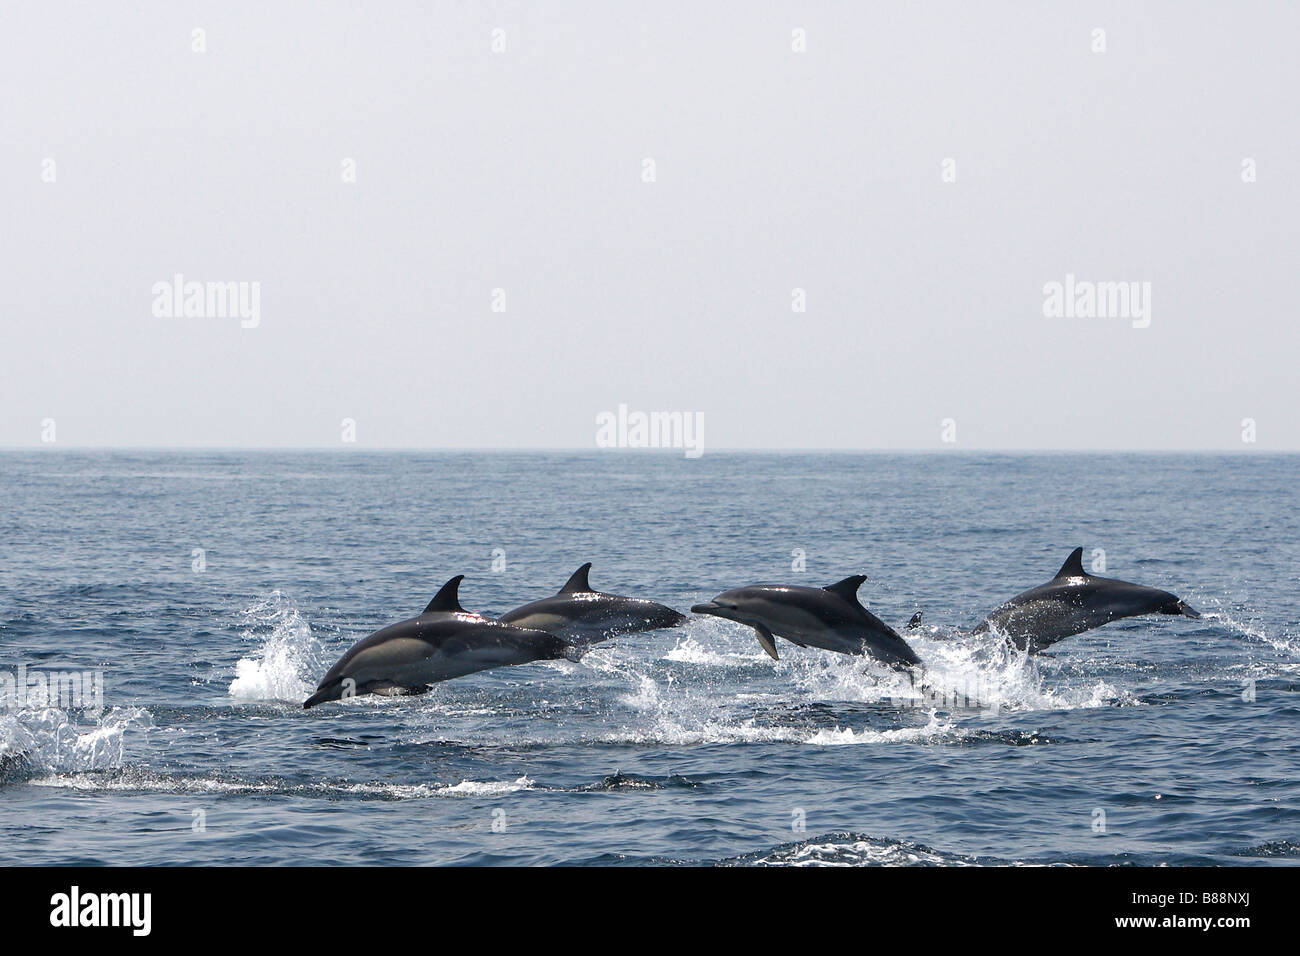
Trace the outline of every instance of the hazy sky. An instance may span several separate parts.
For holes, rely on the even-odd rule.
[[[357,447],[594,447],[597,414],[618,409],[701,412],[706,448],[944,448],[942,420],[953,419],[957,448],[1300,449],[1300,311],[1291,299],[1300,263],[1299,11],[1293,3],[1090,3],[1073,12],[1038,3],[220,3],[74,4],[45,1],[0,6],[0,446],[41,446],[44,420],[55,421],[57,445],[340,446],[342,419],[355,420]],[[185,281],[259,283],[260,319],[156,315],[154,285]],[[1077,281],[1150,284],[1145,316],[1046,316],[1044,286]],[[1256,421],[1258,443],[1241,442],[1244,418]]]

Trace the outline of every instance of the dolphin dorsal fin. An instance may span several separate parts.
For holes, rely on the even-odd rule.
[[[579,593],[592,591],[588,581],[588,574],[592,564],[588,562],[577,569],[560,590],[559,594]]]
[[[459,585],[465,575],[456,575],[446,582],[424,610],[424,614],[442,611],[456,612],[464,610],[459,603],[458,592]]]
[[[857,593],[861,585],[867,579],[865,575],[852,575],[840,581],[822,588],[826,591],[838,596],[852,604],[858,604]]]
[[[1066,560],[1054,578],[1086,577],[1086,573],[1082,565],[1082,560],[1083,548],[1079,547],[1074,550]]]

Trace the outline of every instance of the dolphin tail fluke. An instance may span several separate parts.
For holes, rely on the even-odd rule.
[[[897,651],[897,659],[890,662],[890,666],[896,670],[903,671],[918,667],[924,667],[921,659],[906,642],[899,638],[899,647]]]

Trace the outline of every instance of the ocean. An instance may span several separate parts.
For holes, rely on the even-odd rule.
[[[883,454],[594,452],[470,453],[72,451],[0,452],[0,686],[15,690],[0,711],[0,850],[7,864],[903,864],[1271,864],[1300,860],[1300,528],[1296,456],[1257,454]],[[553,593],[586,560],[596,589],[658,600],[683,611],[727,588],[765,581],[821,586],[861,572],[863,604],[898,629],[919,609],[924,625],[905,634],[926,665],[924,687],[867,660],[782,643],[779,663],[765,656],[752,632],[725,620],[694,618],[683,628],[614,638],[584,656],[474,674],[413,698],[365,697],[303,711],[300,704],[340,653],[377,627],[417,614],[448,577],[463,572],[462,604],[494,614]],[[1075,546],[1105,575],[1171,590],[1203,613],[1201,618],[1144,617],[1115,622],[1030,657],[968,630],[997,603],[1050,578]],[[19,672],[79,674],[94,694],[60,702],[17,693]]]

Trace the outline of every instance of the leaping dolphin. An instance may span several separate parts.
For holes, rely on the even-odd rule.
[[[622,634],[680,626],[688,619],[676,610],[652,601],[598,592],[590,587],[588,576],[591,565],[590,561],[577,569],[556,595],[524,605],[500,616],[500,621],[520,627],[542,630],[580,645],[588,645]]]
[[[847,654],[868,655],[896,668],[921,664],[920,659],[895,631],[864,608],[857,598],[857,590],[866,579],[865,575],[855,575],[823,588],[782,585],[757,585],[724,591],[711,601],[692,606],[692,612],[732,620],[755,629],[763,649],[774,659],[779,659],[774,638],[778,636],[800,646],[811,646]]]
[[[577,651],[571,642],[545,632],[513,626],[461,608],[457,590],[463,574],[449,580],[419,616],[380,629],[352,646],[326,674],[315,692],[303,703],[304,710],[326,701],[365,694],[398,695],[423,693],[433,684],[491,668],[562,658],[576,659]]]
[[[1090,575],[1082,567],[1083,548],[1077,548],[1070,555],[1055,577],[1044,584],[1021,593],[993,610],[972,632],[978,635],[992,629],[1008,637],[1017,648],[1035,653],[1067,637],[1122,618],[1155,613],[1199,618],[1200,614],[1171,592],[1118,580]]]

